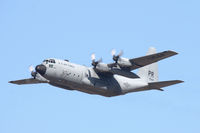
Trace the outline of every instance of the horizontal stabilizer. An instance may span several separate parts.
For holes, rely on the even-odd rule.
[[[36,79],[32,78],[28,78],[30,79],[25,79],[13,81],[8,82],[11,83],[20,85],[27,84],[33,84],[44,83],[48,83],[45,81],[40,81]]]
[[[170,80],[172,81],[167,81],[153,82],[149,83],[149,89],[155,89],[163,91],[162,90],[161,88],[169,86],[180,83],[184,82],[185,81],[177,80]]]

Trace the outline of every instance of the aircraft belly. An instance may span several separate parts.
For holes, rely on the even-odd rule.
[[[96,94],[105,95],[107,92],[107,85],[103,82],[93,80],[86,78],[85,77],[82,81],[82,85],[80,89],[85,90],[86,89],[91,91],[95,93]]]
[[[50,82],[49,84],[56,87],[62,88],[68,90],[75,90],[69,86],[56,82]]]

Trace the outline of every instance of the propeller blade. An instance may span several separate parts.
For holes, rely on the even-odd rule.
[[[29,71],[32,72],[34,71],[34,67],[32,65],[29,67]]]
[[[31,65],[29,68],[30,73],[31,71],[31,75],[35,80],[37,72],[34,71],[34,67]]]
[[[94,61],[95,61],[95,57],[96,59],[94,52],[91,56],[91,60]]]
[[[114,56],[116,54],[116,50],[114,49],[111,51],[111,55]]]
[[[102,62],[102,58],[101,57],[98,61],[98,63]]]
[[[95,69],[97,65],[101,62],[102,62],[102,58],[101,57],[98,61],[94,61],[96,60],[96,57],[94,53],[91,55],[92,65],[92,67],[93,65]]]
[[[118,56],[121,57],[123,54],[123,50],[121,50]]]
[[[111,52],[111,53],[113,57],[113,59],[117,64],[119,59],[123,54],[123,53],[122,49],[118,55],[116,55],[116,50],[114,48]]]

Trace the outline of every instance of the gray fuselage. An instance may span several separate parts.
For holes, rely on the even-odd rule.
[[[71,63],[72,62],[64,61],[66,60],[52,59],[56,61],[54,63],[50,62],[45,62],[45,60],[42,64],[46,66],[46,73],[42,76],[48,80],[49,80],[49,84],[58,87],[63,88],[69,90],[76,90],[84,92],[91,94],[97,94],[108,97],[126,94],[126,93],[131,92],[146,90],[148,89],[148,83],[147,83],[143,80],[139,78],[129,78],[115,74],[100,74],[96,72],[93,68]]]

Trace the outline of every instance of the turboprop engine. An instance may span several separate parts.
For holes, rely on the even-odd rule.
[[[113,59],[115,62],[115,64],[119,65],[121,67],[126,67],[124,68],[128,67],[132,66],[132,65],[129,59],[120,57],[123,55],[123,51],[119,51],[121,52],[117,55],[116,56],[116,51],[114,48],[111,52],[112,57],[113,55]]]
[[[128,60],[130,59],[120,57],[117,62],[117,63],[120,67],[124,67],[124,68],[132,66],[132,63]]]
[[[103,72],[109,72],[110,70],[110,69],[107,64],[103,63],[102,62],[102,58],[97,61],[95,61],[95,57],[96,59],[95,54],[93,54],[91,55],[92,65],[96,71]]]
[[[96,70],[102,72],[110,72],[111,68],[109,68],[107,64],[103,63],[98,63],[96,67]]]

